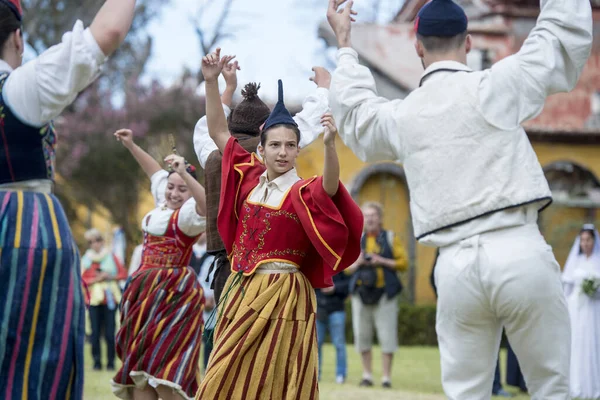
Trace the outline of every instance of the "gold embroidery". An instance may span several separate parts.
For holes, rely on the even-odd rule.
[[[312,226],[317,236],[322,243],[327,249],[337,260],[333,268],[335,271],[339,265],[341,261],[342,257],[335,252],[326,242],[321,235],[316,226],[313,219],[309,209],[307,205],[302,197],[302,189],[303,189],[316,179],[316,175],[306,183],[299,188],[298,191],[300,199],[305,207],[306,211],[308,215]]]
[[[258,263],[263,262],[265,258],[281,257],[286,256],[294,256],[303,258],[306,256],[306,252],[296,249],[276,249],[266,252],[260,252],[264,247],[266,234],[272,230],[271,219],[283,216],[301,226],[301,223],[297,214],[284,210],[277,210],[271,211],[267,210],[263,214],[257,206],[253,207],[256,211],[255,215],[251,214],[252,208],[247,205],[251,203],[246,200],[244,203],[244,212],[241,222],[243,229],[239,237],[236,241],[233,246],[232,254],[230,259],[235,263],[244,262],[247,268],[254,266]],[[245,248],[244,246],[249,238],[257,234],[256,245],[251,248]],[[249,221],[252,217],[255,221],[254,225],[265,225],[261,228],[256,228],[251,232],[252,229],[249,225]],[[237,267],[237,265],[232,266]]]

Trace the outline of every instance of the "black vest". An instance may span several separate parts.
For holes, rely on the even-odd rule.
[[[402,291],[403,287],[396,271],[385,267],[381,267],[384,272],[384,280],[385,284],[384,289],[389,299],[397,295]],[[381,229],[381,231],[376,239],[376,241],[380,248],[379,255],[385,258],[394,259],[392,244],[388,242],[388,236],[387,231]],[[354,293],[356,288],[357,274],[356,272],[352,277],[350,284],[350,292]],[[361,249],[364,251],[366,243],[366,235],[363,234],[361,241]]]
[[[0,77],[0,184],[10,183],[36,179],[54,179],[54,169],[56,136],[52,122],[40,128],[31,126],[19,120],[8,107],[4,99],[3,88],[9,73],[2,73]]]

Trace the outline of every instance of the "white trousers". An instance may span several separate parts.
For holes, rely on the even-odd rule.
[[[521,226],[483,233],[442,248],[436,265],[435,278],[438,291],[438,303],[436,328],[440,348],[443,389],[450,400],[479,400],[491,398],[492,385],[503,327],[517,356],[529,390],[533,400],[569,400],[570,321],[560,279],[560,268],[549,245],[544,240],[535,223]]]

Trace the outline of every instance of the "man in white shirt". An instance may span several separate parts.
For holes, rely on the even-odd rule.
[[[352,1],[339,13],[337,9],[344,1],[331,0],[327,16],[338,41],[337,68],[331,77],[330,106],[339,125],[341,138],[364,161],[393,160],[403,163],[410,192],[411,212],[415,234],[419,242],[441,248],[435,276],[439,296],[436,327],[440,347],[443,387],[449,399],[486,399],[490,396],[497,351],[503,326],[522,366],[533,399],[569,399],[569,319],[560,283],[559,266],[537,227],[537,213],[551,202],[551,194],[542,170],[521,124],[539,114],[548,95],[573,89],[590,53],[592,41],[592,14],[589,0],[542,0],[539,20],[519,52],[498,62],[488,71],[472,71],[466,64],[466,57],[471,47],[465,12],[451,0],[433,0],[421,9],[414,24],[417,37],[415,47],[425,69],[419,87],[403,100],[390,101],[377,96],[374,79],[369,69],[358,64],[358,57],[350,43]]]

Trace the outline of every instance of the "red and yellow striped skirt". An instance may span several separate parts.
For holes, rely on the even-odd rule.
[[[285,400],[292,399],[311,400],[318,399],[318,356],[315,319],[316,315],[316,298],[313,288],[301,272],[289,273],[265,274],[257,273],[243,279],[232,291],[219,310],[220,317],[215,330],[214,344],[205,377],[196,396],[196,400],[227,399],[272,399]],[[237,275],[232,274],[224,288],[230,287]]]
[[[203,289],[197,281],[196,274],[189,268],[141,268],[132,277],[125,290],[121,303],[121,326],[116,338],[116,351],[123,364],[111,382],[114,394],[123,399],[132,399],[132,388],[143,388],[148,384],[155,388],[160,385],[170,387],[185,399],[193,398],[198,387],[199,375],[198,361],[199,357],[203,324],[202,314],[204,306]]]

